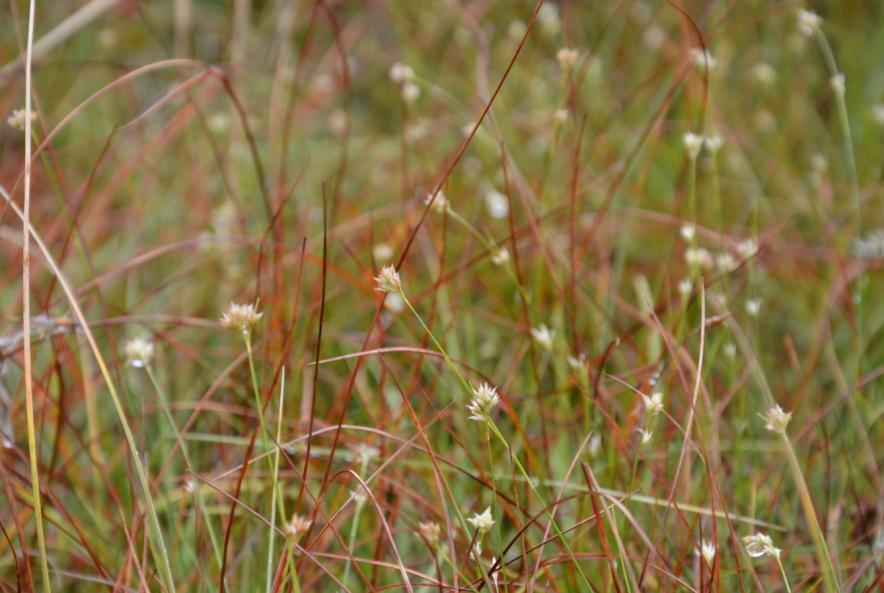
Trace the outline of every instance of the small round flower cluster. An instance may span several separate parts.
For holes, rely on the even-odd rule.
[[[220,320],[220,324],[225,328],[237,330],[247,335],[264,314],[258,311],[256,304],[249,303],[245,304],[230,303],[229,307],[223,314]]]
[[[399,62],[395,62],[391,67],[389,73],[390,79],[396,84],[400,86],[401,97],[405,102],[410,104],[415,102],[419,97],[421,93],[420,87],[414,82],[415,74],[414,70],[406,64]]]
[[[499,396],[496,388],[486,383],[482,383],[477,387],[472,388],[472,399],[467,405],[467,409],[470,414],[469,419],[484,422],[489,422],[491,410],[496,406],[499,401]]]
[[[14,109],[6,120],[8,125],[15,130],[24,131],[26,126],[26,121],[27,117],[25,109]],[[32,122],[36,120],[36,113],[31,111],[30,118]]]
[[[686,132],[682,138],[683,144],[690,160],[696,160],[704,146],[711,156],[716,155],[724,145],[724,138],[717,134],[707,135],[699,134],[692,132]]]

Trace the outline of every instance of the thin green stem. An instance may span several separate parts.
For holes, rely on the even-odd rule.
[[[787,593],[792,593],[790,585],[779,554],[775,555],[775,559],[779,568]]]
[[[486,423],[496,437],[507,450],[517,469],[525,479],[532,492],[544,509],[556,535],[559,539],[566,550],[575,568],[582,580],[586,591],[591,591],[592,587],[582,569],[573,551],[555,519],[555,514],[554,509],[549,508],[544,498],[534,484],[534,480],[530,477],[518,458],[512,450],[508,442],[490,418],[487,418]]]
[[[188,474],[192,476],[195,473],[186,442],[179,430],[172,414],[168,399],[164,391],[160,386],[150,364],[144,364],[144,369],[158,397],[162,409],[172,429],[183,458]],[[223,563],[220,543],[208,513],[203,503],[199,488],[195,486],[193,493],[197,507],[203,517],[216,561],[220,569]]]
[[[781,435],[792,475],[797,487],[804,514],[813,538],[823,580],[825,591],[830,593],[835,592],[840,593],[841,589],[832,562],[824,534],[818,521],[811,496],[798,460],[789,438],[784,431]]]
[[[267,564],[266,587],[267,593],[272,592],[272,587],[274,572],[274,552],[276,532],[277,500],[275,493],[277,489],[278,481],[279,464],[280,452],[279,447],[275,447],[273,458],[272,487],[271,506],[270,525],[268,537],[268,551]],[[283,414],[285,379],[285,369],[281,374],[279,404],[276,431],[276,444],[281,441],[282,418]]]

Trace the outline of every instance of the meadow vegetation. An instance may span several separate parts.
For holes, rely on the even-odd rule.
[[[300,592],[305,591],[673,592],[884,591],[884,338],[884,9],[867,1],[441,0],[171,0],[11,0],[0,5],[0,431],[0,591]]]

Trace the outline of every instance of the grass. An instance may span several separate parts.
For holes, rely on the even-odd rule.
[[[185,0],[164,3],[14,1],[0,7],[0,115],[25,108],[0,130],[0,433],[0,591],[521,591],[868,592],[881,588],[884,552],[884,382],[884,281],[884,67],[884,13],[872,3],[814,2],[476,2],[276,2]],[[261,314],[238,324],[222,317],[230,303],[254,303]],[[381,293],[374,278],[393,265],[401,286]],[[466,409],[483,382],[497,389],[498,399]],[[696,134],[695,154],[684,145],[687,132]],[[493,524],[473,521],[489,507]],[[661,392],[662,411],[647,405]],[[769,416],[776,404],[792,416]]]

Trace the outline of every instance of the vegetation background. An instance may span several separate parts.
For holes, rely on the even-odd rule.
[[[827,1],[327,0],[8,0],[0,9],[0,429],[0,591],[751,591],[884,591],[883,265],[884,259],[884,6],[863,0]],[[32,225],[32,242],[22,241],[25,217]]]

